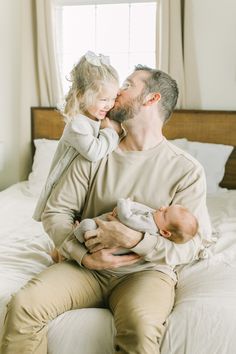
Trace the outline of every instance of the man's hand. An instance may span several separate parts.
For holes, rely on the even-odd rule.
[[[140,258],[140,256],[139,256],[134,253],[133,253],[126,255],[118,256],[120,255],[113,255],[118,251],[117,247],[112,249],[103,249],[97,252],[90,254],[87,253],[82,259],[82,265],[88,269],[95,270],[113,269],[118,268],[122,266],[128,266],[133,264],[137,262]]]
[[[84,236],[85,240],[85,246],[89,249],[90,253],[96,252],[105,248],[125,248],[129,249],[135,246],[140,242],[143,237],[142,233],[131,229],[127,227],[121,223],[111,214],[108,215],[108,221],[103,221],[99,219],[95,219],[98,226],[98,230],[87,231]]]

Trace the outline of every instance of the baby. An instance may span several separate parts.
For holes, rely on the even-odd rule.
[[[137,202],[134,202],[130,199],[122,198],[118,200],[117,205],[111,213],[104,213],[97,218],[107,221],[107,215],[111,214],[119,219],[119,221],[131,229],[145,233],[146,232],[156,236],[161,236],[169,240],[178,244],[182,244],[187,242],[193,238],[197,234],[198,228],[198,222],[196,218],[189,210],[178,204],[167,206],[163,206],[156,210]],[[83,219],[80,223],[76,222],[75,224],[74,235],[80,243],[84,243],[84,232],[97,229],[97,225],[94,219]],[[59,262],[68,258],[67,246],[64,246],[63,251],[55,249],[54,250],[51,255],[55,262]],[[129,253],[129,250],[125,249],[120,249],[114,254],[119,255]]]
[[[124,199],[122,198],[118,200],[117,207],[113,210],[112,215],[117,217],[119,221],[128,227],[141,232],[147,232],[156,236],[161,235],[169,240],[180,244],[185,243],[194,237],[198,230],[198,222],[196,218],[189,210],[178,204],[158,208],[160,209],[155,210],[140,203],[134,202],[129,199]],[[84,242],[84,232],[91,230],[95,230],[97,227],[96,222],[92,219],[84,219],[75,229],[74,233],[79,242]],[[98,217],[107,221],[107,214],[104,214]]]

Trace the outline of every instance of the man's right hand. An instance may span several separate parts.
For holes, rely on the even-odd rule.
[[[124,266],[128,266],[133,264],[137,262],[141,257],[138,255],[134,253],[122,255],[113,255],[120,249],[116,248],[112,248],[114,249],[103,249],[99,251],[95,252],[91,254],[88,253],[83,256],[82,261],[82,265],[88,269],[95,270],[115,269]]]

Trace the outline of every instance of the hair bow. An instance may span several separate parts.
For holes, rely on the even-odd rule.
[[[85,55],[86,60],[91,64],[97,66],[101,66],[101,64],[108,65],[110,65],[110,61],[108,56],[105,56],[101,54],[97,55],[93,52],[92,51],[88,51]]]

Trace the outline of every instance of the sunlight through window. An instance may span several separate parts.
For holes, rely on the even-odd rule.
[[[113,3],[99,4],[81,4],[81,1],[65,1],[61,0],[57,2],[55,14],[56,18],[56,35],[57,53],[63,86],[64,93],[68,91],[69,83],[66,79],[70,71],[84,53],[89,50],[110,56],[111,64],[118,70],[121,82],[133,69],[136,64],[142,64],[155,67],[156,57],[155,49],[156,33],[156,2],[140,2],[136,1],[132,2]]]

